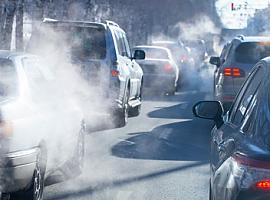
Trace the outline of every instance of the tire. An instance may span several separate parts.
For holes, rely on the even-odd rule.
[[[167,92],[165,93],[168,94],[170,96],[174,96],[176,91],[176,87],[175,86],[173,87]]]
[[[141,104],[133,108],[129,108],[129,114],[128,112],[129,117],[136,117],[140,115],[141,109]],[[141,103],[142,91],[142,89],[140,89],[140,97],[139,95],[138,100],[140,100]]]
[[[119,128],[123,127],[127,124],[129,112],[129,108],[128,104],[129,98],[129,86],[126,91],[124,100],[124,104],[122,109],[118,109],[113,112],[113,121],[115,128]]]
[[[129,117],[136,117],[140,115],[141,109],[141,105],[139,105],[133,108],[130,108],[129,111]]]
[[[114,111],[113,116],[113,122],[115,127],[118,128],[124,127],[127,123],[128,117],[128,110],[127,105],[126,107],[125,105],[123,109]]]
[[[37,157],[37,161],[36,165],[30,186],[30,187],[24,190],[13,193],[10,194],[10,200],[41,200],[43,199],[44,183],[44,178],[46,167],[46,163],[42,158],[41,153],[39,153]]]

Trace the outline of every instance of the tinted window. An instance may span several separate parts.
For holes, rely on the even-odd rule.
[[[106,56],[106,48],[105,31],[101,29],[93,28],[88,28],[90,27],[85,28],[77,27],[73,27],[70,31],[70,42],[72,55],[78,57],[85,59],[104,59]]]
[[[29,46],[29,50],[35,52],[50,53],[57,50],[63,52],[70,52],[72,57],[75,59],[87,60],[88,59],[104,59],[106,56],[106,41],[105,30],[101,28],[97,27],[84,27],[76,26],[73,24],[60,24],[58,25],[44,24],[38,32],[39,33],[34,33],[31,39]]]
[[[153,48],[144,48],[143,50],[145,53],[145,58],[148,59],[169,59],[169,57],[168,53],[165,49]]]
[[[257,71],[256,71],[254,75],[250,77],[250,81],[246,82],[247,85],[248,86],[243,88],[236,100],[236,103],[233,108],[234,112],[234,114],[232,114],[232,123],[239,125],[243,120],[244,116],[245,116],[249,106],[253,99],[257,90],[258,90],[260,84],[263,78],[263,69],[261,68]]]
[[[12,61],[7,59],[4,59],[0,58],[0,101],[4,100],[6,97],[10,97],[16,95],[18,88],[18,81],[16,69]]]
[[[254,64],[256,63],[263,58],[264,58],[270,55],[270,44],[259,43],[251,42],[241,43],[236,49],[235,54],[235,60],[238,62],[243,63]]]

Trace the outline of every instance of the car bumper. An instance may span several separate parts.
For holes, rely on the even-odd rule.
[[[1,156],[0,171],[0,191],[3,193],[8,193],[17,191],[26,188],[31,182],[36,164],[36,159],[38,151],[39,150],[35,148],[27,150],[11,153]]]
[[[152,88],[164,90],[171,89],[171,88],[176,86],[176,75],[149,75],[145,74],[144,77],[144,83],[143,87],[150,88]]]

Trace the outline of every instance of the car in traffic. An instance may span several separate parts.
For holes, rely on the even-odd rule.
[[[144,74],[143,85],[144,88],[150,88],[151,90],[161,92],[165,94],[173,95],[175,94],[179,77],[179,69],[172,56],[171,51],[167,48],[156,46],[150,46],[144,45],[146,46],[136,46],[133,50],[133,52],[140,51],[145,52],[145,60],[139,60],[137,61],[142,68]]]
[[[129,116],[139,116],[141,106],[143,71],[136,61],[144,58],[144,52],[136,52],[132,55],[126,33],[119,25],[111,21],[107,21],[103,23],[92,22],[66,21],[62,21],[50,19],[45,19],[36,34],[33,34],[29,44],[28,50],[39,54],[52,56],[51,49],[63,51],[70,57],[69,61],[80,69],[82,77],[89,82],[90,85],[95,85],[100,89],[103,96],[104,102],[100,102],[107,106],[110,114],[112,115],[113,121],[116,127],[121,127],[126,125]],[[43,52],[49,48],[44,48],[44,43],[52,45],[49,52]],[[93,92],[93,95],[98,95],[99,92]]]
[[[84,117],[80,109],[72,98],[60,89],[57,90],[58,80],[46,65],[36,56],[24,53],[19,53],[1,50],[0,53],[0,157],[0,199],[21,200],[41,200],[43,196],[44,185],[46,181],[56,173],[66,178],[73,177],[80,174],[83,168],[84,152],[84,144],[85,130]]]
[[[183,83],[183,79],[186,77],[181,77],[182,73],[183,71],[183,73],[187,71],[194,66],[195,63],[193,58],[191,54],[191,50],[189,47],[185,46],[183,42],[180,41],[178,42],[173,41],[169,40],[155,40],[157,41],[153,41],[152,44],[154,46],[159,46],[167,48],[171,51],[173,58],[178,66],[179,70],[179,75],[178,84],[179,88]]]
[[[201,101],[194,105],[193,110],[194,115],[200,118],[209,119],[215,121],[215,126],[212,131],[211,136],[210,171],[210,186],[209,199],[214,200],[244,200],[255,199],[266,200],[270,198],[270,139],[269,135],[270,127],[270,89],[270,83],[269,79],[270,73],[270,58],[268,57],[258,62],[252,70],[235,99],[229,111],[224,114],[224,109],[221,101]]]
[[[236,37],[225,45],[219,57],[211,57],[209,62],[217,67],[214,73],[214,90],[213,95],[215,100],[221,101],[224,105],[225,110],[228,110],[241,86],[250,72],[253,66],[261,59],[270,55],[270,37],[257,37],[243,36],[241,35]]]

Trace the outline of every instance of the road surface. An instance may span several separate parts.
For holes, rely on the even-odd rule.
[[[155,97],[151,96],[145,97],[142,108],[142,114],[138,117],[130,118],[127,126],[122,128],[97,131],[92,130],[87,136],[86,141],[86,158],[84,172],[78,178],[50,186],[45,189],[45,200],[86,200],[90,199],[97,200],[161,200],[165,199],[174,200],[200,200],[208,198],[209,164],[209,142],[212,123],[206,120],[194,119],[191,112],[192,105],[198,100],[209,99],[209,93],[201,91],[195,88],[183,89],[174,96]]]

